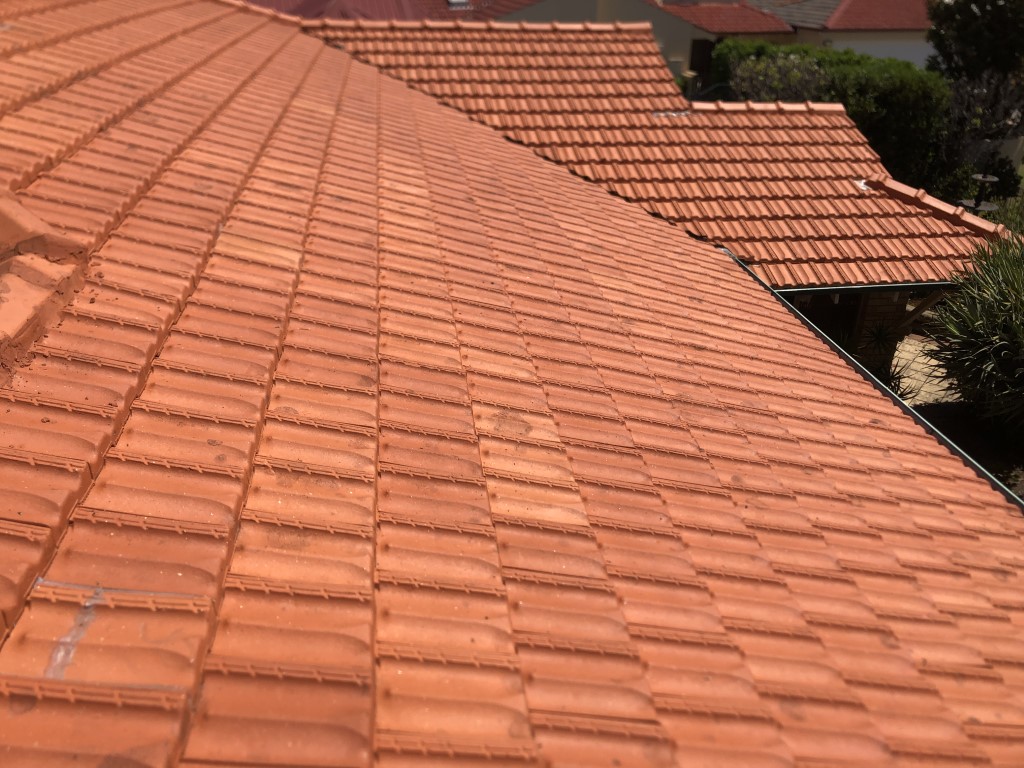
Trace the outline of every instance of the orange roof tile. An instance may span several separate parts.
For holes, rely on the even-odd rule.
[[[1024,573],[1021,513],[827,348],[727,256],[583,182],[286,22],[207,1],[85,0],[63,34],[0,57],[2,170],[13,195],[0,200],[3,281],[62,279],[77,290],[44,329],[22,329],[23,354],[0,372],[0,764],[13,766],[468,765],[1017,765],[1022,761]],[[97,14],[133,4],[139,12],[96,30]],[[25,31],[47,7],[36,1],[13,19]],[[13,328],[4,297],[0,324]]]
[[[884,0],[843,0],[826,23],[826,28],[833,30],[864,31],[887,30],[927,31],[931,27],[926,0],[906,0],[898,3],[888,2]]]
[[[340,45],[355,56],[491,126],[554,161],[698,235],[726,245],[772,284],[779,288],[941,281],[969,263],[969,254],[988,230],[974,216],[949,215],[937,207],[890,194],[884,185],[868,190],[861,181],[888,174],[840,105],[687,102],[678,91],[646,24],[580,24],[364,22],[335,21],[311,24],[308,30]]]
[[[769,34],[794,32],[793,28],[780,18],[760,9],[748,5],[744,2],[698,2],[690,4],[665,3],[658,0],[648,0],[649,4],[660,8],[671,15],[678,17],[698,28],[716,34]]]

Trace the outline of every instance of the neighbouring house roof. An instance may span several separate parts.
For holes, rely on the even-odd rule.
[[[752,4],[780,18],[795,27],[841,31],[927,31],[931,25],[927,11],[927,0],[746,0]]]
[[[966,265],[979,240],[995,231],[994,225],[919,192],[894,194],[885,169],[839,104],[688,103],[679,92],[646,24],[404,23],[339,21],[307,24],[308,30],[344,47],[355,56],[471,115],[584,177],[701,236],[725,244],[775,287],[808,287],[942,281]]]
[[[205,0],[32,1],[5,5],[0,152],[7,195],[0,200],[2,372],[0,391],[0,761],[4,766],[352,766],[413,764],[879,766],[922,764],[1020,765],[1023,751],[1024,569],[1021,513],[855,372],[730,259],[379,71],[271,16]]]
[[[498,18],[535,4],[540,0],[468,0],[464,3],[453,4],[445,0],[250,0],[252,5],[306,18],[337,18],[391,20],[413,20],[436,19],[461,20],[485,20]]]
[[[832,30],[865,31],[883,30],[888,31],[926,31],[932,26],[927,11],[927,0],[903,0],[899,3],[888,0],[844,0],[827,21],[826,28]]]
[[[720,35],[755,34],[772,34],[794,32],[793,28],[777,16],[742,2],[726,2],[710,3],[700,2],[689,4],[664,3],[657,0],[648,0],[649,4],[654,5],[702,30]]]

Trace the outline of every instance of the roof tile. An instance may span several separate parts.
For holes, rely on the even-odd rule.
[[[12,724],[0,754],[16,762],[100,761],[116,750],[146,765],[262,762],[363,765],[408,760],[484,760],[657,764],[699,759],[720,765],[1013,761],[1016,712],[1019,512],[843,363],[725,255],[579,181],[284,22],[197,0],[178,7],[184,15],[218,9],[193,29],[223,40],[174,59],[188,92],[172,76],[127,108],[93,82],[83,109],[99,108],[110,120],[53,146],[44,166],[22,168],[10,215],[39,211],[13,243],[45,233],[42,260],[68,244],[43,228],[75,221],[94,248],[77,256],[83,287],[27,334],[0,392],[0,574],[0,719]],[[165,17],[125,1],[144,31]],[[881,217],[914,203],[876,192]],[[61,90],[28,94],[19,110],[60,97]],[[829,216],[818,216],[799,236],[819,238]],[[819,265],[781,261],[761,268],[793,271]],[[95,71],[98,77],[134,60],[128,55]],[[796,217],[783,218],[780,239],[797,230]],[[777,111],[732,113],[754,121]],[[123,158],[108,174],[100,157]],[[739,212],[745,197],[721,194]],[[42,4],[18,0],[28,17]]]
[[[905,193],[886,174],[839,104],[685,103],[660,60],[647,27],[585,25],[404,23],[336,21],[308,29],[366,60],[494,126],[541,153],[663,217],[727,246],[779,287],[943,281],[968,263],[966,257],[981,237],[995,235],[989,223],[958,214],[934,198]],[[580,82],[579,72],[589,72],[581,59],[599,55],[610,66]],[[804,262],[811,267],[798,272],[773,266],[785,262]],[[874,255],[864,262],[857,241],[864,241]],[[762,200],[772,213],[757,213],[751,198]],[[873,178],[867,193],[853,183]],[[852,254],[859,262],[833,263]],[[735,212],[727,212],[730,203],[744,201]],[[899,239],[881,240],[883,230]],[[883,228],[865,239],[872,227]]]
[[[699,2],[691,4],[665,3],[654,0],[648,0],[649,4],[654,5],[702,30],[720,35],[741,34],[772,34],[792,32],[792,27],[776,16],[742,2]]]

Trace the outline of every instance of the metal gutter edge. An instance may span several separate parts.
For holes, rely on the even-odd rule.
[[[747,272],[752,278],[779,301],[807,327],[812,331],[864,378],[940,442],[958,456],[995,490],[1024,512],[1024,501],[928,421],[900,399],[876,377],[854,358],[834,342],[786,299],[782,292],[773,288],[765,282],[742,261],[726,248],[719,248],[729,256]],[[936,283],[931,285],[945,285],[945,283]]]
[[[766,285],[771,291],[777,294],[822,293],[830,293],[864,291],[905,290],[915,290],[951,287],[955,284],[948,281],[937,281],[933,282],[924,282],[856,285],[821,287],[799,288],[782,288],[776,289]],[[740,261],[747,271],[757,277],[746,264]],[[765,282],[758,277],[759,282]]]

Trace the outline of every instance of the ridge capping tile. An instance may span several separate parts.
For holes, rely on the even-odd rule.
[[[989,239],[998,239],[1006,236],[1010,231],[1003,225],[991,222],[966,211],[961,207],[953,207],[929,194],[923,189],[917,189],[901,183],[884,174],[877,174],[865,180],[869,188],[886,192],[902,201],[919,208],[930,210],[938,217],[967,228]]]

